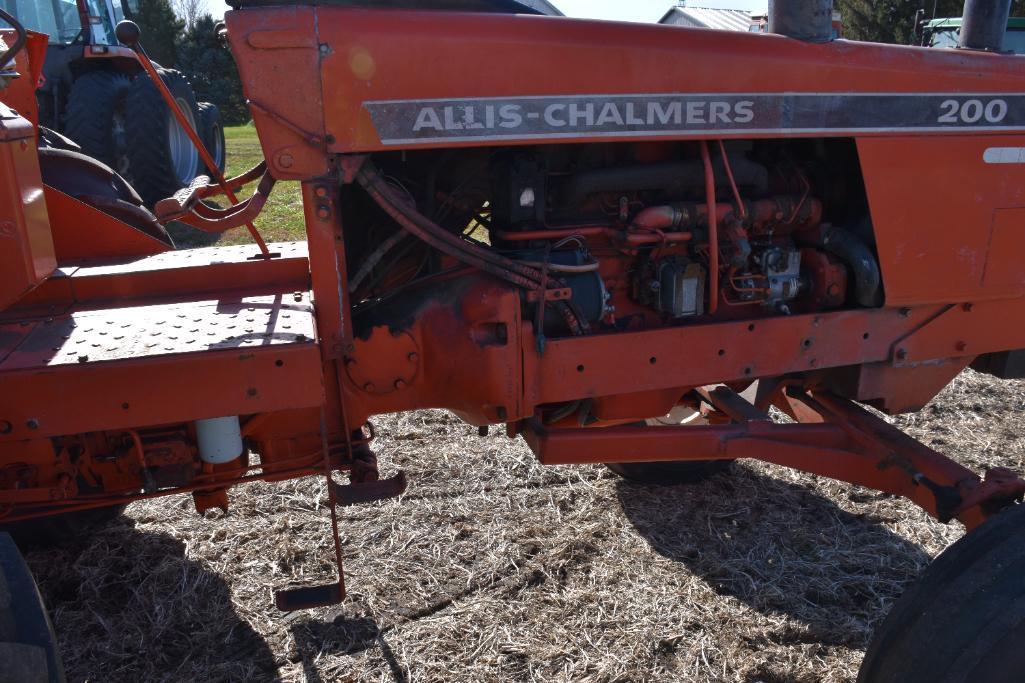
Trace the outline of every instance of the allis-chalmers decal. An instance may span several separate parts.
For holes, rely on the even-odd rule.
[[[1006,130],[1025,128],[1025,94],[785,94],[623,95],[372,101],[364,103],[383,144],[492,140],[686,135],[703,135],[734,132],[755,133],[820,133],[832,135],[861,132],[946,131],[951,129]]]

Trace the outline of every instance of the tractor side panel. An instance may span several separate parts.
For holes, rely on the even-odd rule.
[[[907,131],[942,135],[948,127],[992,133],[998,128],[1025,129],[1025,101],[1014,94],[1022,92],[1021,59],[963,51],[935,50],[924,56],[922,49],[842,41],[814,45],[778,36],[546,17],[395,11],[358,11],[323,6],[316,9],[326,132],[333,137],[329,150],[347,152],[418,146],[456,146],[571,141],[744,137],[851,136],[853,131],[887,136]],[[942,104],[948,93],[1012,93],[998,127],[986,126],[987,120],[945,122]],[[672,108],[682,104],[682,116]]]
[[[229,38],[253,119],[259,132],[264,155],[278,179],[302,179],[316,177],[327,172],[324,143],[323,109],[319,68],[322,52],[331,48],[319,44],[317,33],[316,10],[312,7],[292,6],[256,11],[231,11],[226,14]],[[341,85],[333,83],[327,86],[332,89]]]
[[[57,267],[36,151],[34,129],[31,123],[0,103],[0,311],[15,302],[47,278]]]
[[[1025,136],[861,138],[857,142],[877,244],[887,303],[892,306],[1021,297],[1025,292]]]

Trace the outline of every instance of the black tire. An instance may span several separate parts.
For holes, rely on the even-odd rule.
[[[218,107],[212,103],[200,102],[198,106],[198,129],[204,145],[217,165],[217,169],[223,174],[226,160],[224,132]],[[212,174],[213,169],[207,168],[207,173]]]
[[[176,120],[155,86],[144,73],[132,80],[126,103],[127,118],[125,127],[130,180],[147,205],[152,206],[158,201],[168,197],[192,181],[202,167],[198,154],[178,125]],[[194,125],[199,116],[193,89],[183,74],[172,69],[160,69],[161,76],[174,98],[182,105],[187,117],[191,117]]]
[[[606,463],[608,469],[627,480],[650,486],[667,486],[700,482],[716,474],[728,471],[732,465],[732,461],[672,461],[650,462]],[[691,411],[689,416],[686,410],[675,409],[667,417],[646,420],[644,424],[649,427],[670,426],[683,423],[704,424],[705,420]]]
[[[21,683],[60,683],[65,680],[52,626],[35,582],[16,545],[10,535],[0,532],[0,665],[0,680]]]
[[[0,525],[0,534],[6,533],[13,537],[21,547],[46,547],[64,544],[87,536],[92,532],[120,517],[128,505],[116,505],[109,507],[90,509]]]
[[[1001,513],[964,537],[941,554],[897,602],[874,635],[859,673],[858,683],[955,683],[1001,683],[1021,680],[1025,669],[1025,556],[1025,506],[1018,505]]]
[[[86,73],[77,78],[72,85],[69,93],[65,119],[64,134],[80,146],[83,154],[93,157],[113,168],[123,172],[125,163],[124,150],[125,141],[122,135],[125,106],[131,83],[128,77],[115,71],[98,70]]]

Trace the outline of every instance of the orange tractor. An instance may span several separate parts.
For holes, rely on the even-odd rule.
[[[770,35],[733,33],[540,17],[512,0],[240,1],[226,17],[226,37],[240,70],[266,161],[236,179],[202,177],[149,212],[129,185],[103,164],[48,143],[28,113],[46,38],[6,30],[0,127],[0,522],[28,534],[115,512],[133,500],[191,491],[199,510],[227,506],[229,487],[250,481],[325,475],[332,509],[403,494],[405,475],[380,476],[372,448],[374,415],[431,407],[449,409],[474,426],[504,424],[510,438],[521,434],[542,463],[605,463],[625,477],[659,483],[693,480],[737,458],[755,458],[905,496],[942,521],[961,521],[970,531],[931,567],[880,628],[862,669],[863,681],[1015,680],[1025,663],[1025,507],[1025,481],[1005,468],[977,474],[893,428],[880,414],[918,410],[968,365],[1003,378],[1025,377],[1025,62],[1000,50],[1010,2],[967,2],[960,49],[923,49],[831,40],[831,0],[779,0],[770,7]],[[264,244],[253,224],[277,182],[301,183],[307,239],[303,244]],[[248,225],[256,244],[175,252],[163,226],[173,219],[215,233]],[[337,582],[277,592],[284,611],[335,603],[345,596],[336,521]],[[0,618],[0,643],[36,645],[16,619]],[[117,35],[153,76],[133,25],[122,22]],[[2,559],[8,575],[27,582],[10,550]],[[235,204],[233,189],[256,181],[254,195]],[[223,207],[205,201],[222,193],[232,202]]]

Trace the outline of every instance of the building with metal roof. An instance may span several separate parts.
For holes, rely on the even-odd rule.
[[[516,0],[521,4],[527,6],[540,13],[550,16],[565,16],[560,10],[547,0]]]
[[[749,32],[752,22],[750,13],[740,10],[717,9],[697,7],[677,6],[667,11],[665,15],[658,22],[662,24],[675,25],[688,27]]]

